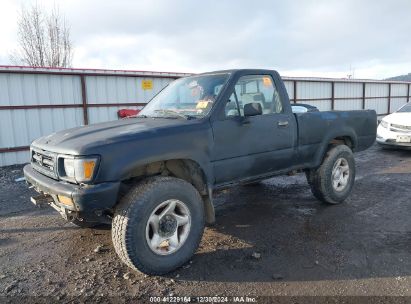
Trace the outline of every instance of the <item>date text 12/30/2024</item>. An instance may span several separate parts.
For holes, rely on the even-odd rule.
[[[234,303],[257,303],[257,299],[255,297],[243,296],[235,296],[231,297],[223,296],[160,296],[153,296],[148,299],[152,303]]]

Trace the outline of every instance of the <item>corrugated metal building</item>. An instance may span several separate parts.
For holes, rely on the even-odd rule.
[[[0,66],[0,166],[28,162],[28,145],[36,138],[57,131],[77,126],[117,119],[117,110],[122,108],[141,107],[167,84],[175,79],[189,74],[179,73],[109,70],[67,69],[16,67]],[[312,104],[323,110],[375,109],[380,116],[394,111],[410,100],[410,83],[367,80],[352,80],[317,78],[297,78],[283,77],[291,102]]]
[[[334,110],[349,110],[372,109],[376,110],[377,114],[381,116],[386,115],[393,112],[406,103],[410,101],[410,82],[388,81],[352,79],[314,78],[283,77],[289,96],[292,102],[311,104],[318,107],[321,111]]]

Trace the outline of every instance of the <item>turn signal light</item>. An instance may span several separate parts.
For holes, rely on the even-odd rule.
[[[58,199],[60,203],[65,204],[63,205],[73,206],[73,202],[71,198],[65,196],[59,195],[58,194]]]
[[[83,165],[84,171],[84,178],[87,179],[91,179],[93,175],[95,165],[95,161],[93,160],[91,161],[84,161]]]

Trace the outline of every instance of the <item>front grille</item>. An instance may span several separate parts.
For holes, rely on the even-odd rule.
[[[56,161],[56,155],[53,153],[42,150],[35,149],[31,149],[31,163],[34,169],[38,171],[43,174],[53,178],[57,178]]]
[[[390,130],[394,132],[400,132],[411,133],[411,126],[407,126],[395,124],[391,124],[390,126]]]

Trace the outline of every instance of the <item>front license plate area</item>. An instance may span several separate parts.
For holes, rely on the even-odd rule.
[[[396,141],[400,143],[410,143],[411,141],[411,136],[403,135],[397,135],[397,137]]]

